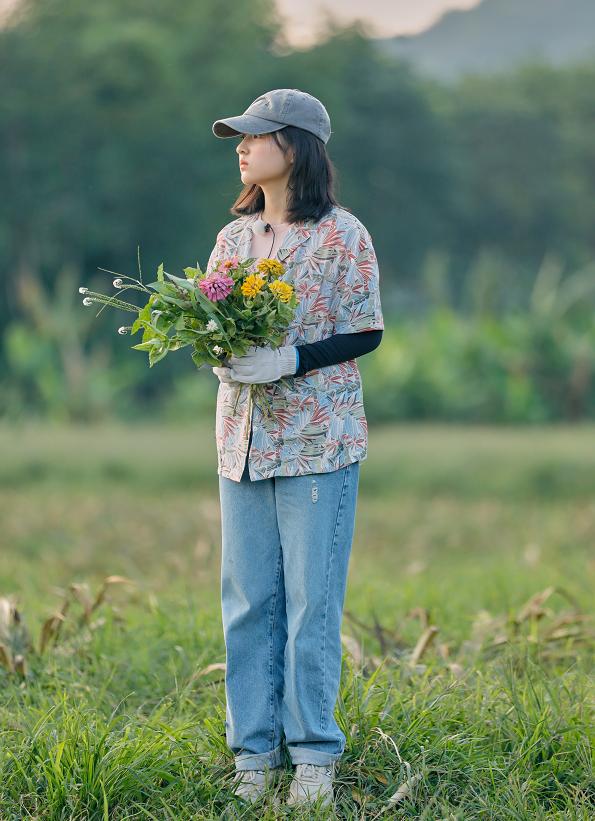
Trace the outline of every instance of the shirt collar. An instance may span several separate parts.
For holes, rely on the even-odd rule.
[[[277,257],[281,262],[288,258],[299,246],[307,241],[316,227],[316,221],[312,219],[304,219],[291,224],[284,237],[282,246],[277,252]],[[242,223],[241,230],[238,236],[235,252],[240,258],[244,258],[248,256],[250,249],[253,233],[254,235],[253,225],[259,217],[258,212],[241,218]]]

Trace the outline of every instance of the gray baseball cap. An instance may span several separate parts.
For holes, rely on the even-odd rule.
[[[212,130],[215,136],[222,138],[237,136],[242,133],[249,134],[264,134],[279,130],[288,125],[299,127],[316,135],[326,144],[331,136],[330,118],[325,107],[316,97],[298,89],[276,89],[265,93],[255,99],[243,114],[218,120],[213,123]]]

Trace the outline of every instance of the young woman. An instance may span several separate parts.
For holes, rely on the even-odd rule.
[[[212,132],[220,138],[235,137],[243,189],[230,211],[239,217],[220,230],[207,267],[209,273],[225,258],[274,257],[285,264],[284,280],[293,284],[300,304],[281,348],[253,347],[244,357],[230,357],[229,367],[213,368],[220,381],[217,403],[216,432],[222,525],[221,601],[226,653],[226,739],[235,756],[237,796],[255,801],[283,767],[282,736],[295,769],[287,804],[296,804],[323,796],[323,804],[333,801],[333,771],[347,740],[334,718],[342,661],[340,630],[355,517],[360,462],[367,457],[367,429],[360,376],[355,358],[378,346],[383,328],[377,262],[370,235],[362,223],[333,197],[333,167],[325,148],[331,133],[328,113],[320,100],[298,89],[277,89],[259,96],[242,115],[215,121]],[[274,415],[268,416],[248,400],[251,383],[263,384]]]

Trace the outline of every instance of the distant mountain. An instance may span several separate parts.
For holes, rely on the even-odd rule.
[[[416,35],[377,39],[378,47],[387,53],[410,60],[421,72],[447,80],[456,78],[465,73],[490,73],[505,70],[536,58],[558,65],[576,61],[592,55],[595,60],[595,0],[484,0],[477,6],[468,10],[452,10],[447,12],[430,28]]]

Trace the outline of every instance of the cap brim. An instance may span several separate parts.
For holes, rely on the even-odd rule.
[[[218,120],[213,123],[212,130],[215,136],[223,138],[238,136],[242,133],[253,134],[259,134],[270,133],[281,129],[285,127],[286,123],[279,123],[255,116],[243,114],[238,116]]]

